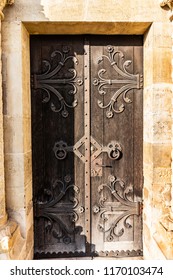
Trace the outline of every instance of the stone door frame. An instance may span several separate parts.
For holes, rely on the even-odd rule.
[[[164,258],[162,251],[166,250],[160,246],[159,232],[161,227],[160,218],[163,214],[168,214],[165,204],[162,198],[164,189],[166,184],[170,196],[171,174],[171,101],[172,88],[171,81],[171,62],[172,56],[170,32],[168,29],[171,23],[132,22],[35,22],[14,22],[13,31],[9,29],[8,35],[5,31],[8,24],[4,23],[4,36],[3,53],[4,68],[3,77],[4,89],[8,93],[4,102],[5,152],[6,197],[7,205],[7,209],[10,217],[15,219],[21,225],[21,232],[26,241],[26,253],[31,259],[33,252],[33,222],[32,199],[32,177],[31,154],[31,132],[30,128],[31,122],[30,93],[30,69],[29,65],[30,57],[29,34],[36,34],[112,34],[139,34],[144,36],[144,105],[143,109],[144,153],[143,165],[144,181],[144,201],[143,232],[144,256],[154,258],[154,255]],[[18,130],[14,145],[9,143],[9,137],[15,132],[15,124]],[[18,60],[18,78],[12,86],[12,82],[15,78],[16,70],[13,64],[14,60]],[[13,48],[16,36],[21,40]],[[18,109],[14,109],[16,99],[18,103]],[[19,145],[19,139],[21,139],[22,151]],[[6,76],[6,71],[11,74]],[[19,196],[22,197],[19,203]],[[154,249],[153,257],[151,254]],[[14,98],[14,91],[16,94]],[[164,126],[166,130],[165,134]]]

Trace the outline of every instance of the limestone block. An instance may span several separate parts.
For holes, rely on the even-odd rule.
[[[144,260],[166,260],[165,256],[162,252],[157,244],[153,238],[152,238],[150,243],[148,244],[147,240],[144,242],[143,247]]]
[[[33,209],[33,204],[31,200],[28,205],[28,208],[26,214],[26,231],[28,231],[28,230],[32,225],[33,227],[33,216],[34,218]]]
[[[23,120],[23,128],[24,132],[23,137],[23,148],[24,152],[28,152],[31,151],[31,118],[27,117],[24,117]]]
[[[146,185],[143,191],[143,200],[149,200],[149,191],[146,187]],[[145,216],[146,216],[146,215],[144,212]]]
[[[154,22],[153,27],[153,46],[155,47],[164,48],[168,46],[171,46],[172,42],[171,33],[172,35],[172,26],[171,22]]]
[[[70,16],[72,21],[76,19],[80,20],[82,19],[86,21],[95,19],[95,21],[102,20],[106,18],[110,18],[110,20],[114,20],[115,17],[117,21],[129,20],[130,22],[134,17],[135,21],[139,21],[145,14],[145,22],[149,17],[150,13],[149,12],[152,6],[153,16],[156,16],[153,10],[157,9],[157,16],[161,16],[162,10],[160,11],[156,5],[152,5],[153,2],[154,1],[140,2],[140,6],[138,1],[130,0],[125,3],[117,0],[94,0],[96,1],[88,0],[89,1],[76,0],[72,2],[68,1],[56,0],[52,0],[48,3],[46,0],[42,0],[41,5],[42,3],[43,12],[46,18],[52,21],[56,21],[58,15],[60,20],[69,20]]]
[[[145,49],[144,47],[144,86],[146,87],[153,84],[154,83],[170,83],[170,85],[172,81],[171,72],[172,67],[171,63],[172,57],[172,52],[171,48],[166,47],[168,48],[151,48]]]
[[[144,98],[144,116],[156,114],[160,114],[160,112],[166,112],[171,115],[172,109],[172,96],[173,88],[171,83],[155,83],[157,84],[152,84],[149,86],[144,88],[143,94]]]
[[[165,228],[167,232],[172,232],[173,234],[173,220],[170,216],[168,212],[167,214],[162,215],[160,219],[160,224]]]
[[[166,207],[167,208],[169,209],[170,207],[171,206],[167,204],[170,204],[170,187],[168,191],[166,186],[169,184],[159,183],[161,184],[155,183],[152,186],[152,194],[153,192],[152,199],[152,207],[155,208],[159,209],[160,213],[160,215],[158,215],[158,219],[162,213],[165,212]]]
[[[23,208],[22,208],[18,210],[17,211],[13,209],[8,209],[8,213],[10,218],[16,221],[20,226],[20,231],[23,238],[26,238],[26,233],[27,235],[26,228],[27,228],[26,223],[26,210]]]
[[[10,259],[13,260],[25,260],[26,258],[26,243],[25,239],[22,238],[20,234],[19,233],[14,244],[11,250],[9,256],[10,254]]]
[[[154,0],[141,1],[139,0],[128,0],[124,1],[114,0],[94,0],[96,1],[90,0],[86,1],[80,0],[69,1],[57,0],[43,0],[39,1],[31,0],[27,3],[25,0],[15,1],[15,6],[11,8],[6,7],[4,11],[6,21],[13,21],[17,20],[26,21],[70,21],[79,20],[87,21],[91,20],[96,21],[102,21],[107,20],[114,21],[116,18],[116,21],[135,21],[137,22],[143,20],[143,22],[162,21],[166,21],[170,20],[166,16],[165,11],[160,8],[159,4]]]
[[[172,67],[171,63],[172,57],[172,52],[171,45],[170,47],[160,48],[154,48],[153,51],[153,70],[154,68],[153,75],[153,82],[156,83],[171,83],[172,81],[172,75],[171,77],[172,71]]]
[[[152,164],[153,162],[153,144],[148,142],[144,142],[143,149],[143,159],[146,164]]]
[[[143,228],[143,233],[145,246],[147,246],[147,249],[150,250],[150,246],[151,238],[150,228],[148,227],[146,223],[144,223]]]
[[[26,257],[26,260],[33,260],[34,254],[34,252],[33,247],[31,247],[29,252],[28,253]]]
[[[148,143],[163,144],[167,144],[171,143],[172,129],[172,119],[170,114],[166,112],[161,112],[159,113],[144,115],[144,141]]]
[[[4,118],[4,128],[5,144],[5,152],[8,153],[22,153],[23,151],[23,125],[22,121],[23,121],[22,117],[18,116],[15,116],[13,117],[5,115]]]
[[[33,224],[28,231],[27,233],[26,242],[26,252],[29,252],[30,250],[33,246],[33,242],[34,238],[33,233]]]
[[[149,28],[150,24],[149,22],[121,22],[111,21],[101,22],[97,21],[85,22],[87,21],[81,22],[77,21],[73,22],[71,21],[45,22],[32,22],[28,21],[30,22],[25,22],[23,23],[29,33],[34,35],[39,34],[64,34],[100,34],[108,34],[117,35],[122,34],[126,35],[129,34],[134,35],[134,33],[138,35],[144,34],[147,29]]]
[[[172,83],[161,83],[157,84],[154,84],[153,87],[153,103],[152,112],[155,113],[166,112],[171,115],[172,111],[172,96],[173,90]]]
[[[25,195],[24,190],[22,187],[17,187],[15,188],[11,187],[6,189],[6,200],[7,208],[14,209],[12,210],[16,211],[24,207],[24,199]]]
[[[24,155],[24,180],[25,186],[29,183],[31,182],[32,178],[32,158],[31,151],[27,152]]]
[[[21,23],[15,20],[11,25],[11,23],[4,20],[2,26],[2,53],[4,54],[6,53],[7,55],[13,52],[16,53],[21,51],[21,39],[20,41],[21,35]],[[13,5],[13,8],[10,8],[9,13],[13,12],[15,7]]]
[[[145,182],[151,182],[149,183],[153,182],[154,175],[154,171],[153,164],[149,164],[146,162],[144,162],[143,165],[144,180],[144,184],[145,186]]]
[[[144,118],[148,116],[149,115],[151,115],[153,108],[153,85],[151,84],[148,86],[144,87],[143,92],[143,104],[144,114]],[[152,82],[151,80],[150,82]]]
[[[153,167],[171,167],[171,156],[172,146],[169,144],[158,144],[148,143],[144,142],[144,151],[143,149],[144,157],[144,161],[149,164],[153,164]]]
[[[166,259],[173,259],[173,231],[169,231],[165,228],[164,228],[162,224],[158,223],[157,226],[156,231],[153,236],[158,245],[160,249],[163,253],[165,255]]]
[[[171,144],[153,144],[153,166],[156,167],[160,167],[171,168],[171,154],[172,148]]]
[[[155,114],[153,117],[153,142],[162,144],[165,143],[171,143],[172,135],[172,122],[171,115],[163,112],[164,113],[160,112],[160,114]]]
[[[153,125],[153,115],[151,114],[147,114],[149,115],[144,115],[143,124],[144,122],[143,131],[143,136],[144,142],[149,143],[153,143],[154,132]]]
[[[23,104],[23,108],[25,108],[23,112],[23,116],[26,117],[30,118],[31,114],[31,105],[30,95],[31,97],[30,88],[30,67],[26,67],[26,65],[30,66],[30,53],[29,34],[23,25],[22,26],[22,83],[23,81],[22,86],[23,94],[22,92]]]
[[[143,61],[144,65],[144,74],[143,72],[144,78],[144,90],[147,87],[152,85],[153,83],[153,74],[154,70],[153,66],[151,68],[151,64],[152,66],[153,64],[154,55],[153,48],[151,47],[144,47],[143,51],[144,63]],[[145,90],[144,93],[145,95]]]
[[[26,214],[27,216],[30,212],[32,208],[32,197],[33,199],[32,190],[32,181],[28,183],[25,188],[25,203],[24,201],[26,210]]]
[[[2,12],[6,4],[7,5],[12,5],[14,2],[14,0],[1,0],[0,5],[0,19],[3,20],[4,19],[4,15],[3,12]]]
[[[16,154],[6,154],[5,157],[5,170],[6,186],[9,187],[20,187],[24,185],[24,158],[23,154],[18,153]]]
[[[18,228],[17,224],[13,221],[8,221],[8,223],[4,226],[0,228],[0,254],[5,253],[10,251],[12,247],[14,242],[15,236],[16,233]]]
[[[6,70],[6,73],[4,73],[3,83],[3,87],[5,96],[4,103],[4,113],[10,116],[22,116],[23,112],[22,103],[22,76],[21,57],[20,50],[16,51],[9,54],[5,56],[4,57],[4,66]]]
[[[154,173],[153,182],[156,183],[164,183],[162,184],[169,183],[167,184],[171,183],[171,178],[172,172],[171,168],[156,168],[154,169]]]

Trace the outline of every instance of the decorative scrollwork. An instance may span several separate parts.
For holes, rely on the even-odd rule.
[[[31,82],[34,89],[41,89],[45,94],[42,103],[48,103],[51,98],[51,94],[54,94],[57,98],[59,105],[55,105],[53,101],[51,101],[50,106],[52,111],[57,112],[61,112],[61,114],[65,119],[69,114],[67,108],[73,108],[77,106],[78,101],[76,99],[70,104],[65,101],[65,99],[60,92],[59,87],[63,86],[68,95],[74,96],[77,92],[77,86],[81,86],[83,84],[83,80],[77,77],[77,71],[73,68],[67,69],[67,73],[70,73],[70,77],[59,78],[58,74],[59,74],[62,68],[66,65],[68,60],[72,60],[74,64],[78,64],[78,59],[73,55],[69,55],[70,49],[68,46],[64,46],[61,51],[57,50],[52,52],[51,57],[51,63],[47,60],[43,60],[42,62],[46,70],[41,74],[33,74]],[[57,61],[57,65],[53,69],[52,62],[56,57]]]
[[[58,160],[64,160],[66,157],[68,152],[74,152],[84,163],[85,161],[85,156],[80,153],[79,148],[83,145],[85,144],[85,137],[82,137],[76,144],[72,146],[68,146],[66,142],[62,141],[62,140],[55,142],[53,149],[55,156]]]
[[[124,181],[112,175],[108,176],[108,184],[103,184],[98,187],[98,191],[100,196],[99,203],[93,206],[93,212],[95,215],[99,215],[100,219],[97,227],[100,232],[107,233],[106,241],[110,242],[114,241],[114,237],[120,237],[124,234],[126,230],[132,228],[132,224],[128,220],[130,216],[135,215],[140,215],[140,202],[136,202],[132,201],[133,189],[131,185],[126,187]],[[103,189],[106,188],[110,191],[110,193],[115,199],[115,201],[106,203],[108,198],[104,194]],[[109,225],[109,217],[107,214],[111,212],[115,217],[115,221]],[[122,220],[123,227],[117,231],[118,225]]]
[[[92,155],[91,159],[92,161],[94,160],[103,152],[107,153],[108,157],[113,160],[119,160],[122,155],[122,149],[121,145],[117,142],[116,141],[112,141],[106,146],[104,146],[100,145],[91,135],[91,143],[94,148],[96,148],[96,150]]]
[[[100,69],[98,72],[98,78],[93,79],[93,84],[94,86],[98,86],[98,91],[100,95],[104,95],[107,93],[106,90],[108,88],[112,88],[113,90],[113,85],[121,84],[119,85],[125,84],[119,88],[119,89],[115,91],[108,104],[104,105],[102,101],[98,100],[98,106],[103,109],[108,109],[106,112],[106,117],[108,118],[112,118],[115,112],[116,114],[120,113],[124,111],[125,107],[124,103],[128,103],[132,103],[132,101],[127,95],[128,92],[133,89],[140,89],[142,86],[143,79],[142,75],[137,74],[135,75],[128,72],[127,69],[132,62],[131,60],[124,61],[124,54],[120,51],[115,51],[114,47],[109,45],[107,48],[108,55],[102,55],[102,56],[98,58],[98,64],[102,62],[103,62],[104,59],[107,59],[114,70],[118,77],[116,79],[108,78],[104,77],[107,71],[106,69]],[[125,102],[119,105],[118,104],[118,100],[120,96],[122,96],[123,102]],[[120,58],[120,62],[118,62],[119,60]]]
[[[111,159],[116,160],[120,158],[121,156],[122,149],[119,143],[115,142],[116,141],[112,141],[107,145],[107,149],[108,157]]]
[[[117,160],[121,158],[122,154],[122,149],[120,144],[115,141],[111,141],[107,146],[101,146],[91,135],[91,145],[97,150],[92,154],[91,159],[91,164],[92,162],[91,169],[91,173],[92,177],[99,176],[103,175],[102,174],[101,170],[100,165],[102,165],[102,162],[95,161],[98,156],[103,152],[106,152],[109,158],[113,160]],[[79,148],[83,145],[85,145],[86,138],[84,135],[80,140],[76,142],[76,144],[72,146],[68,146],[66,142],[62,141],[62,140],[55,142],[53,149],[55,156],[58,160],[64,160],[67,156],[67,152],[72,152],[81,159],[84,164],[85,162],[85,154],[82,154],[79,150]],[[96,171],[99,170],[99,173]]]
[[[45,221],[45,230],[55,238],[58,239],[58,242],[62,242],[68,244],[72,242],[71,236],[78,233],[80,230],[80,228],[74,226],[75,222],[79,219],[79,215],[83,214],[85,212],[85,208],[83,206],[79,206],[79,202],[76,196],[79,194],[79,188],[73,184],[70,184],[71,180],[71,176],[69,174],[64,177],[64,182],[58,179],[54,183],[51,189],[45,188],[41,194],[39,195],[35,204],[36,214],[36,218],[44,217]],[[66,225],[61,217],[65,215],[69,220],[71,226]],[[71,189],[71,192],[68,193],[69,198],[69,202],[63,203],[62,200],[67,195],[67,191]]]

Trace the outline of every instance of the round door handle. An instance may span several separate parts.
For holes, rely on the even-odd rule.
[[[122,149],[119,143],[118,143],[114,141],[113,141],[109,143],[107,147],[107,151],[109,158],[113,160],[117,160],[121,158],[122,153]]]

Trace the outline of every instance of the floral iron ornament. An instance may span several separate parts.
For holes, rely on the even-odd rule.
[[[76,234],[80,231],[80,227],[75,227],[75,222],[79,219],[79,215],[83,214],[85,211],[84,207],[79,205],[79,201],[78,201],[77,197],[80,191],[78,187],[71,183],[71,175],[66,175],[63,181],[57,179],[54,183],[51,189],[44,188],[44,190],[39,194],[35,203],[35,216],[37,219],[44,218],[45,222],[45,228],[48,234],[52,235],[55,238],[62,243],[68,244],[72,242],[72,238],[74,234]],[[67,216],[69,220],[69,226],[67,226],[61,216]],[[69,195],[70,197],[70,202],[66,203],[63,203],[62,199]]]
[[[108,104],[104,105],[102,101],[98,100],[98,106],[103,109],[107,109],[106,114],[107,118],[112,118],[115,113],[120,113],[124,111],[125,107],[124,103],[132,103],[132,101],[127,95],[128,92],[133,89],[141,89],[143,84],[143,76],[138,74],[135,75],[128,72],[127,69],[132,62],[131,60],[124,61],[124,54],[120,51],[115,51],[113,46],[108,45],[107,48],[108,55],[103,55],[97,60],[99,65],[105,59],[107,59],[114,71],[118,78],[105,77],[107,70],[105,69],[100,69],[98,72],[98,78],[93,79],[93,85],[98,86],[98,90],[99,94],[103,96],[107,94],[107,89],[113,89],[113,85],[124,84],[119,89],[115,91]],[[118,101],[121,95],[124,102],[118,106]],[[117,62],[120,57],[120,63]]]
[[[46,69],[42,74],[33,74],[31,81],[32,87],[35,89],[41,89],[45,93],[45,97],[43,99],[42,103],[47,103],[50,101],[51,110],[57,113],[61,112],[61,114],[64,118],[68,117],[69,113],[67,108],[72,108],[76,107],[79,102],[75,98],[71,104],[67,103],[64,96],[62,95],[61,88],[65,89],[65,92],[73,98],[77,92],[77,86],[81,86],[83,84],[83,80],[77,77],[77,71],[73,68],[67,69],[68,74],[69,72],[69,77],[59,77],[63,67],[67,67],[67,61],[71,60],[75,66],[78,64],[78,59],[73,55],[69,55],[70,49],[67,45],[62,48],[62,51],[56,50],[52,52],[50,61],[44,59],[42,62]],[[57,103],[60,105],[56,106],[52,100],[51,102],[51,97],[52,93],[56,97]],[[54,59],[56,59],[57,63],[56,67],[51,66]]]
[[[132,223],[128,222],[129,217],[135,215],[139,216],[141,211],[141,203],[132,201],[131,197],[133,196],[133,186],[125,186],[125,183],[120,179],[112,175],[108,177],[109,182],[107,184],[103,184],[98,187],[98,191],[100,196],[99,203],[93,206],[93,213],[100,216],[99,217],[98,230],[102,232],[107,235],[105,239],[109,242],[113,242],[116,237],[121,237],[125,232],[125,230],[132,228]],[[111,195],[114,199],[113,202],[108,201],[108,197],[105,195],[104,188],[108,189]],[[114,222],[110,222],[109,219],[111,211],[115,217]],[[120,229],[117,231],[118,227]]]

